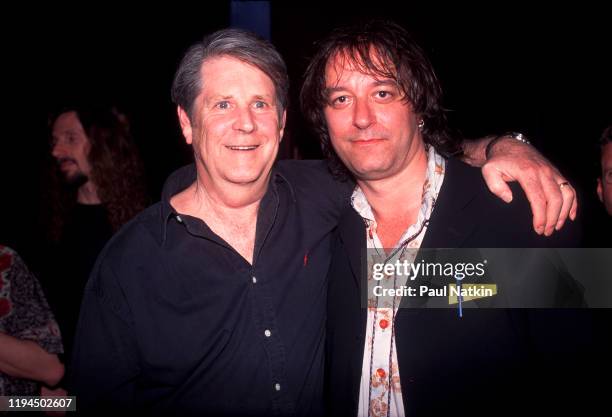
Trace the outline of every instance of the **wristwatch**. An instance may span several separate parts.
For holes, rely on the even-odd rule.
[[[519,132],[507,132],[497,136],[488,143],[485,149],[485,156],[488,161],[492,147],[501,139],[504,138],[511,138],[519,141],[529,146],[530,142],[525,135]]]

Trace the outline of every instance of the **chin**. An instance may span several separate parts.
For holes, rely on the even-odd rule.
[[[234,171],[225,178],[230,182],[237,184],[246,184],[253,183],[262,178],[263,174],[260,172],[252,172],[254,171],[246,172]]]
[[[88,176],[83,173],[79,171],[74,172],[63,172],[62,174],[65,184],[69,186],[73,186],[78,187],[84,184],[89,180]]]
[[[379,164],[374,165],[368,164],[370,165],[352,166],[348,165],[350,170],[357,178],[366,180],[369,179],[378,179],[383,178],[388,175],[389,167]]]

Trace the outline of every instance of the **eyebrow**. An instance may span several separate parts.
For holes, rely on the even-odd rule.
[[[67,134],[72,134],[72,135],[80,133],[79,131],[71,128],[70,129],[62,130],[58,132],[58,135]],[[52,133],[52,136],[54,136],[54,133]]]
[[[209,97],[205,99],[205,101],[210,102],[210,101],[225,100],[233,98],[233,96],[231,95],[224,95],[226,96],[218,95],[214,95],[216,96]]]
[[[329,95],[336,92],[344,91],[346,89],[339,87],[326,87],[324,90],[325,94],[328,95]]]
[[[204,100],[207,102],[221,100],[226,100],[234,98],[234,96],[232,95],[216,95]],[[253,98],[258,99],[270,99],[276,97],[273,95],[264,95],[258,94],[253,96]]]
[[[393,80],[389,79],[387,80],[381,80],[371,83],[371,86],[374,87],[387,86],[398,87],[398,83]],[[323,92],[327,95],[329,95],[333,93],[342,91],[346,91],[346,87],[326,87]]]

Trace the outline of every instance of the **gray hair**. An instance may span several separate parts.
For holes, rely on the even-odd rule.
[[[240,60],[256,67],[266,74],[274,84],[280,123],[283,111],[287,108],[288,100],[289,80],[285,63],[275,47],[269,42],[248,31],[233,28],[220,30],[207,36],[201,41],[191,46],[184,55],[175,74],[171,91],[172,101],[186,111],[191,121],[193,121],[194,103],[202,88],[201,66],[206,59],[222,56],[229,56]]]

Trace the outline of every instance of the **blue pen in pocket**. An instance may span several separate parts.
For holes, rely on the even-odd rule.
[[[458,314],[459,318],[462,318],[463,314],[462,313],[462,304],[463,298],[461,288],[461,282],[462,278],[458,278],[456,275],[456,283],[458,298]]]

